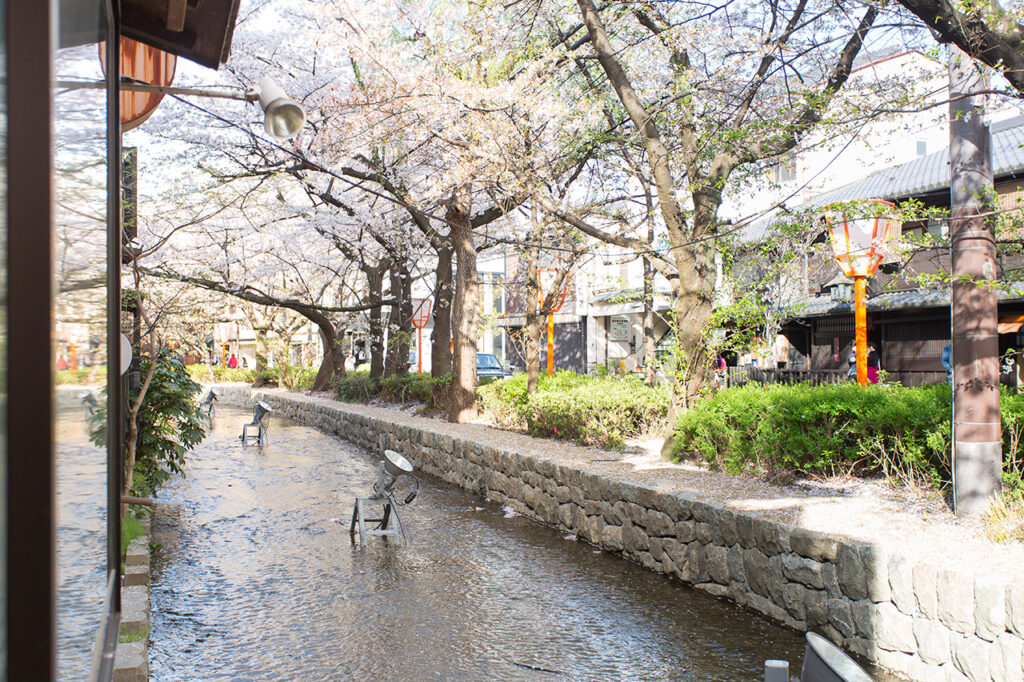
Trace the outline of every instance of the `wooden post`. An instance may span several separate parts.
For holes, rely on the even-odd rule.
[[[867,385],[867,364],[866,303],[866,276],[854,276],[855,302],[855,329],[856,351],[856,369],[857,383],[862,386]]]
[[[553,376],[553,359],[554,337],[554,332],[553,313],[549,313],[547,321],[547,368],[549,376]]]
[[[951,48],[949,72],[950,112],[950,190],[951,212],[952,287],[953,425],[953,456],[954,511],[959,515],[975,515],[983,512],[993,496],[1001,491],[1001,438],[996,291],[982,284],[996,276],[994,231],[991,224],[982,215],[993,189],[989,127],[984,123],[984,95],[969,95],[988,86],[977,62],[956,48]]]

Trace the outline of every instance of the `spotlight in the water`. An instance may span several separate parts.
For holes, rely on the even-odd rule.
[[[211,418],[214,416],[215,410],[214,402],[218,400],[219,394],[215,389],[210,389],[210,390],[200,403],[200,410],[206,415]]]
[[[354,542],[357,532],[362,544],[371,536],[397,536],[400,531],[403,542],[407,538],[396,507],[407,505],[415,499],[419,488],[419,480],[412,476],[413,466],[405,457],[393,450],[385,450],[384,457],[378,467],[377,479],[373,486],[373,494],[368,497],[356,497],[349,534]],[[413,488],[401,503],[394,498],[394,489],[399,479],[404,476],[412,481]],[[368,518],[366,514],[369,506],[381,505],[382,513],[380,518]],[[375,527],[369,526],[375,523]]]
[[[88,415],[94,415],[98,407],[97,401],[93,393],[87,390],[82,392],[79,397],[81,398],[83,404],[87,409]]]
[[[263,419],[274,410],[266,403],[262,401],[257,401],[254,406],[253,413],[253,421],[243,425],[243,432],[241,438],[243,444],[247,443],[250,438],[255,439],[259,444],[263,444],[266,438],[266,433],[267,429]],[[249,435],[249,429],[255,429],[256,435]]]

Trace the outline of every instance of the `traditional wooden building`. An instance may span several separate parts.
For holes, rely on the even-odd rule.
[[[946,380],[941,361],[942,350],[950,341],[950,290],[948,285],[923,286],[921,281],[952,271],[948,245],[912,250],[892,257],[870,282],[868,293],[868,338],[880,351],[882,368],[909,385]],[[807,290],[787,303],[788,316],[781,332],[789,342],[788,370],[831,372],[845,370],[854,339],[852,288],[833,268],[808,267]],[[882,199],[898,202],[914,199],[929,207],[949,208],[949,151],[943,150],[873,174],[864,179],[816,197],[809,206],[864,199]],[[1003,213],[1010,216],[1021,208],[1021,187],[1024,183],[1024,115],[992,124],[992,151],[995,186]],[[1024,281],[1024,265],[1018,243],[999,244],[998,300],[1000,353],[1024,348]],[[942,219],[904,223],[900,234],[893,237],[906,243],[911,236],[935,235],[940,245],[948,233],[948,223]],[[828,260],[823,251],[815,257]]]

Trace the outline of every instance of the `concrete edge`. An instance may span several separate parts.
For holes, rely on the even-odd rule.
[[[115,658],[114,682],[147,682],[149,677],[148,658],[148,647],[150,632],[151,597],[150,582],[151,576],[150,551],[151,519],[145,518],[141,520],[146,532],[130,544],[125,555],[123,584],[121,590],[122,607],[119,640],[123,637],[142,636],[140,641],[118,642]]]

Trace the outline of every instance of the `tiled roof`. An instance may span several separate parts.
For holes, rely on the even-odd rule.
[[[920,289],[882,293],[867,300],[867,309],[870,312],[927,308],[948,307],[951,302],[951,291],[948,287],[941,289]],[[814,296],[803,300],[790,303],[785,308],[788,319],[830,315],[849,314],[853,312],[853,302],[835,301],[828,296]],[[1007,282],[999,285],[997,295],[998,301],[1013,301],[1024,300],[1024,282]]]
[[[816,196],[803,206],[808,207],[818,206],[838,201],[848,201],[864,199],[882,199],[899,200],[949,187],[949,148],[918,158],[898,166],[876,172],[858,181]],[[997,177],[1024,170],[1024,115],[991,124],[993,173]]]

